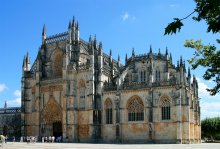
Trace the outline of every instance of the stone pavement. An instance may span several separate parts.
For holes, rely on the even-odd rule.
[[[220,144],[216,143],[212,143],[194,144],[92,144],[74,143],[52,143],[54,144],[48,143],[34,143],[36,144],[30,143],[29,144],[25,143],[16,142],[14,143],[9,142],[6,144],[4,144],[3,149],[220,149]]]

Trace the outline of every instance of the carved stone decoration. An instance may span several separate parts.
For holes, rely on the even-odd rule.
[[[61,108],[55,100],[53,96],[50,96],[50,98],[43,110],[41,116],[42,119],[45,124],[51,124],[55,122],[62,122],[62,110]]]
[[[89,125],[83,124],[85,125],[82,124],[80,125],[79,126],[79,133],[80,137],[84,137],[89,135]]]
[[[128,100],[127,108],[129,112],[143,112],[144,110],[144,106],[142,101],[140,97],[136,96],[132,96],[134,97],[130,98],[129,102]]]
[[[63,60],[63,54],[61,50],[55,50],[54,54],[53,55],[53,60],[54,58],[53,63],[53,73],[54,77],[61,77],[62,76],[62,72]]]
[[[63,91],[63,86],[61,85],[54,85],[52,86],[47,86],[41,87],[41,91],[42,93],[45,92],[50,92],[59,91]]]

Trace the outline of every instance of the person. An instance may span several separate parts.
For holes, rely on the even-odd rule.
[[[42,143],[44,143],[44,137],[42,137]]]
[[[56,137],[52,136],[52,143],[54,143],[55,138]]]
[[[49,142],[50,144],[52,139],[50,135],[49,137]]]
[[[15,141],[15,136],[13,136],[13,144]]]
[[[20,141],[21,142],[23,142],[23,136],[21,136]]]
[[[5,136],[1,135],[0,135],[0,140],[2,148],[3,148],[3,145],[5,141]]]
[[[7,143],[7,140],[8,138],[6,134],[5,139],[5,143]]]

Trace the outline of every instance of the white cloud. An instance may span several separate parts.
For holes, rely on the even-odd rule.
[[[6,100],[7,102],[7,106],[10,107],[14,107],[21,106],[21,91],[19,90],[15,90],[13,94],[15,97],[15,99],[10,100]]]
[[[198,78],[196,78],[198,82],[198,92],[200,97],[203,98],[201,97],[205,98],[214,99],[218,99],[216,98],[220,99],[220,95],[218,94],[217,94],[214,96],[210,96],[209,92],[205,89],[210,88],[212,87],[208,86],[205,82],[204,83],[202,79]]]
[[[128,12],[125,12],[122,16],[122,20],[125,21],[129,18],[129,16]]]
[[[8,107],[20,107],[21,105],[21,98],[17,98],[13,100],[8,100],[7,103]]]
[[[16,90],[14,93],[15,96],[17,97],[21,97],[21,91],[20,90]]]
[[[7,89],[9,88],[4,84],[0,84],[0,93],[3,92]]]
[[[175,8],[176,4],[170,4],[169,7],[173,8],[174,6]]]
[[[203,79],[197,78],[198,84],[199,90],[198,88],[199,97],[201,98],[200,102],[201,110],[201,119],[203,119],[207,117],[215,117],[220,116],[220,95],[218,94],[214,96],[211,96],[207,90],[205,89],[210,88],[212,88],[206,84],[206,81],[201,80]],[[208,81],[207,82],[208,84]]]
[[[220,102],[214,102],[208,101],[210,102],[205,102],[201,103],[201,119],[204,119],[208,117],[216,117],[220,116]]]
[[[124,12],[121,16],[123,21],[130,20],[134,21],[136,18],[135,16],[131,15],[127,12]]]

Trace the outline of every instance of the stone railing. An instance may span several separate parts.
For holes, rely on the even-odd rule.
[[[21,107],[11,107],[7,108],[0,108],[0,114],[12,114],[21,113]]]
[[[65,33],[61,33],[50,36],[46,38],[46,43],[50,44],[51,43],[62,41],[66,40],[68,36],[68,32],[63,32]]]
[[[104,86],[104,91],[113,91],[117,90],[117,85],[114,85],[110,83],[106,84]]]
[[[143,88],[158,87],[169,86],[176,85],[176,84],[175,80],[166,80],[168,81],[162,80],[164,81],[157,81],[152,83],[152,84],[148,82],[134,82],[122,83],[119,88],[120,90],[124,90],[139,89]],[[114,87],[112,84],[108,84],[108,83],[104,85],[104,91],[112,91],[117,90],[117,86],[115,85]]]

